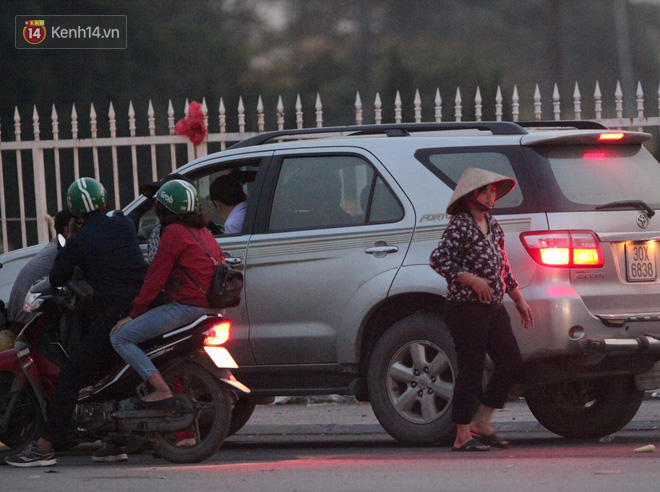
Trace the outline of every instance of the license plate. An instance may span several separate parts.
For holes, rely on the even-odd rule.
[[[652,281],[657,278],[657,269],[655,251],[656,242],[645,242],[641,243],[628,243],[625,245],[626,261],[626,266],[627,280],[631,282]]]

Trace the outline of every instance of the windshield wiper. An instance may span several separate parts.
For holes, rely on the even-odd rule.
[[[604,209],[617,208],[630,208],[628,207],[638,208],[644,210],[647,214],[649,218],[653,217],[655,215],[655,211],[645,202],[641,200],[628,200],[626,201],[620,201],[612,202],[605,204],[597,206],[596,210]]]

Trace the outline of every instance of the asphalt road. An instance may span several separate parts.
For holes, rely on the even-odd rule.
[[[658,491],[658,458],[660,454],[660,400],[647,400],[633,421],[609,441],[564,439],[551,434],[536,423],[522,400],[513,402],[494,416],[498,431],[514,442],[508,449],[479,453],[454,453],[448,448],[423,448],[401,446],[381,429],[368,404],[332,403],[305,405],[274,405],[259,407],[250,421],[241,432],[228,439],[222,449],[206,462],[195,465],[172,465],[147,453],[131,456],[127,464],[94,464],[89,457],[94,446],[81,446],[67,453],[59,453],[56,467],[29,469],[0,468],[3,491],[25,490],[44,491],[126,491],[138,490],[163,492],[188,490],[239,491],[310,491],[448,491],[479,490],[490,491],[533,490],[537,492],[564,490],[597,491]],[[659,449],[653,453],[635,453],[635,448],[654,443]]]

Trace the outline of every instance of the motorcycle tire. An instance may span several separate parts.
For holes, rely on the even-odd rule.
[[[198,413],[194,422],[190,429],[177,432],[157,432],[154,448],[154,455],[173,463],[198,463],[208,458],[218,450],[227,436],[230,424],[233,402],[229,389],[205,369],[193,363],[187,363],[163,372],[163,376],[176,394],[185,394],[196,407]]]
[[[28,444],[37,438],[44,421],[40,405],[32,389],[26,387],[19,395],[6,428],[0,430],[0,441],[5,447],[0,446],[0,457],[6,456],[22,449]],[[14,379],[14,375],[3,371],[0,375],[0,418],[4,418],[11,396],[10,390]]]

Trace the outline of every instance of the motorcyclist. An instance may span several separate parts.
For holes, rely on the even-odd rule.
[[[35,315],[22,309],[26,295],[34,283],[38,280],[49,275],[58,251],[63,247],[59,240],[60,235],[66,240],[77,231],[78,226],[75,218],[68,208],[58,212],[55,216],[54,221],[56,236],[47,244],[22,268],[17,277],[12,288],[7,309],[8,318],[11,330],[17,335],[23,326],[29,322]]]
[[[206,297],[216,265],[209,257],[210,254],[219,265],[225,262],[217,242],[207,228],[208,218],[199,205],[197,191],[193,185],[183,180],[172,180],[162,185],[156,195],[156,213],[165,229],[139,295],[134,301],[130,315],[118,322],[111,332],[111,342],[115,349],[155,390],[136,403],[141,407],[166,405],[172,401],[173,394],[157,369],[146,354],[137,344],[166,332],[178,326],[192,321],[205,314],[215,312],[209,305]],[[166,303],[149,311],[149,306],[163,289]]]
[[[107,193],[102,184],[91,178],[81,178],[74,181],[67,191],[67,203],[69,210],[84,223],[79,232],[68,240],[66,246],[59,251],[49,277],[51,284],[57,288],[72,279],[75,267],[79,267],[94,291],[90,322],[80,344],[60,371],[58,385],[55,396],[49,407],[48,420],[40,438],[15,455],[7,457],[5,461],[10,465],[20,467],[49,466],[57,464],[52,445],[67,437],[79,391],[93,375],[110,367],[118,358],[110,343],[109,332],[113,325],[130,312],[132,300],[139,292],[147,267],[140,248],[135,227],[131,219],[117,212],[110,218],[105,213],[107,206]],[[94,461],[116,461],[126,459],[126,454],[116,446],[105,446],[94,455]]]

